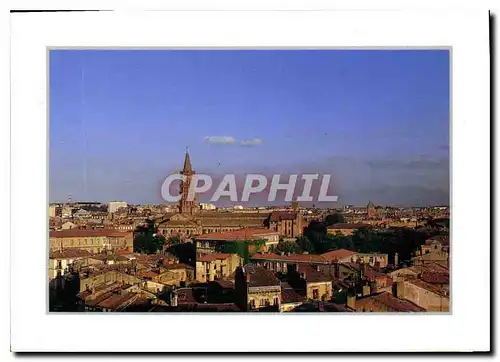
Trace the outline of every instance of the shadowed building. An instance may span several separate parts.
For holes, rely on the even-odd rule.
[[[259,266],[249,264],[242,268],[237,268],[235,276],[235,288],[237,295],[238,303],[242,309],[250,311],[262,309],[275,309],[276,313],[280,310],[281,296],[281,283],[271,271]]]

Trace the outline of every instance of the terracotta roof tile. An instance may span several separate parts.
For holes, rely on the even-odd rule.
[[[324,263],[328,262],[320,255],[312,254],[292,254],[288,255],[286,254],[282,255],[273,253],[256,253],[250,258],[253,260],[266,260],[273,261],[294,262],[309,263],[313,262],[318,263]]]
[[[218,260],[223,260],[228,258],[232,256],[234,254],[226,253],[211,253],[207,254],[200,254],[198,258],[197,257],[197,261],[204,262],[210,262],[220,259]]]
[[[328,261],[339,260],[354,256],[356,253],[353,251],[345,249],[337,249],[339,250],[334,250],[321,254],[322,257]]]
[[[364,304],[368,302],[370,299],[375,301],[384,306],[392,311],[403,312],[421,312],[426,311],[411,302],[394,297],[391,293],[387,292],[383,292],[378,294],[377,294],[360,298],[356,300],[356,310],[361,311]],[[377,310],[374,311],[377,312]]]
[[[249,282],[247,282],[248,287],[253,287],[274,286],[279,286],[281,285],[280,281],[276,277],[273,272],[262,267],[250,264],[247,264],[244,268],[246,277],[249,277]]]

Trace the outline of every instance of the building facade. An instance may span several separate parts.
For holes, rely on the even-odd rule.
[[[117,212],[120,208],[125,208],[129,205],[125,202],[119,201],[113,201],[108,203],[108,213],[113,213]]]
[[[280,236],[285,237],[295,238],[301,235],[305,226],[305,222],[302,216],[299,212],[275,211],[270,214],[268,221],[267,221],[269,229],[276,231]]]
[[[133,232],[123,232],[114,230],[102,229],[67,229],[69,230],[51,231],[49,233],[49,242],[50,250],[62,250],[74,248],[83,249],[95,253],[99,253],[105,250],[133,250]]]

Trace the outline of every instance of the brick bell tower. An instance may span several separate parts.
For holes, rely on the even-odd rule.
[[[179,204],[179,212],[182,214],[194,214],[197,210],[196,200],[195,197],[192,201],[188,200],[188,196],[190,185],[191,185],[192,177],[195,173],[192,169],[189,153],[187,147],[185,157],[183,171],[182,169],[181,174],[185,176],[185,181],[180,183],[180,190],[181,198]]]

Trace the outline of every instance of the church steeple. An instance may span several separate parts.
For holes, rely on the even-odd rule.
[[[183,174],[189,174],[193,172],[192,169],[190,158],[188,150],[188,149],[186,146],[186,151],[184,163]]]
[[[189,153],[187,147],[185,157],[183,170],[181,172],[182,175],[184,175],[184,181],[181,182],[180,186],[180,190],[181,198],[179,202],[179,212],[183,214],[192,214],[197,211],[196,201],[194,198],[190,199],[189,195],[189,191],[192,179],[192,178],[195,173],[192,168]]]

